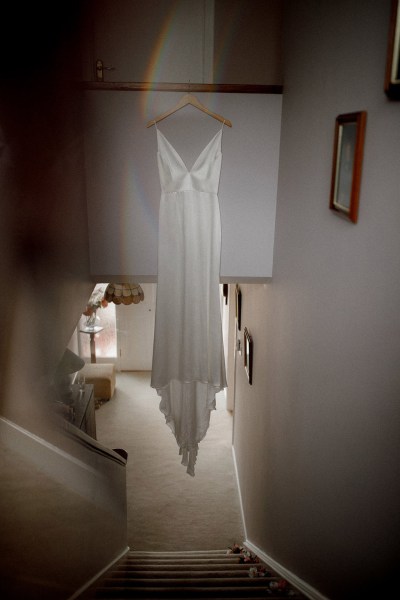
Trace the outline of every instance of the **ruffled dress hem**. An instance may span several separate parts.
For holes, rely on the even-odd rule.
[[[164,414],[166,423],[170,428],[176,439],[182,459],[181,464],[187,467],[186,471],[189,475],[194,476],[199,444],[205,437],[209,426],[211,411],[216,409],[215,395],[224,388],[227,384],[211,384],[207,382],[199,381],[182,382],[177,380],[171,380],[168,384],[161,388],[154,387],[161,398],[159,409]]]

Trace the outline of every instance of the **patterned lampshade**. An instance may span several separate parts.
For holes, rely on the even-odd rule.
[[[136,304],[144,300],[144,293],[140,285],[135,283],[109,283],[104,294],[104,298],[109,302],[113,302],[117,305],[121,304],[128,305],[133,303]]]

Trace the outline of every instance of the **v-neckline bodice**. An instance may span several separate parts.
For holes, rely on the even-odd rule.
[[[190,174],[194,171],[198,163],[203,156],[208,150],[214,141],[218,136],[222,134],[222,128],[218,131],[206,145],[200,153],[190,169],[189,169],[184,161],[180,155],[174,147],[169,141],[163,133],[157,128],[157,135],[161,135],[166,143],[170,148],[177,158],[186,171]]]

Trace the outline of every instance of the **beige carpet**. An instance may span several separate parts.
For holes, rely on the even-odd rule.
[[[180,462],[176,441],[158,407],[159,401],[157,394],[150,386],[150,372],[118,373],[114,397],[96,411],[97,440],[109,448],[124,448],[128,453],[127,476],[128,524],[128,544],[132,550],[163,551],[186,550],[203,550],[227,548],[234,543],[243,543],[244,536],[231,449],[232,425],[232,415],[225,408],[224,393],[217,395],[217,410],[212,412],[210,426],[206,438],[200,443],[195,477],[190,477]]]

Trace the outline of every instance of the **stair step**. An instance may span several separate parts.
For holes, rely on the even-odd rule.
[[[157,571],[172,571],[185,572],[193,570],[202,571],[217,571],[221,570],[238,571],[247,571],[252,567],[260,566],[260,563],[233,564],[219,563],[209,563],[203,564],[191,563],[187,564],[177,563],[172,564],[170,563],[153,563],[149,564],[122,564],[115,567],[112,570],[140,571],[148,572]]]
[[[155,552],[131,551],[98,580],[97,584],[93,585],[84,598],[123,600],[131,598],[137,600],[267,600],[277,600],[289,595],[295,598],[305,598],[302,594],[292,587],[282,590],[271,589],[269,584],[282,579],[279,575],[252,555],[253,562],[244,562],[250,556],[237,553],[229,553],[225,550],[204,551]],[[250,577],[250,567],[262,567],[268,572],[266,577]]]
[[[172,578],[168,577],[164,578],[151,579],[150,587],[165,587],[167,586],[176,588],[183,587],[196,587],[201,586],[205,589],[216,587],[230,587],[234,586],[243,587],[249,586],[250,577],[244,578],[229,577],[227,578],[222,577],[200,578],[196,577],[190,578]],[[140,577],[131,579],[121,578],[107,578],[103,583],[103,587],[139,587],[149,585],[149,580]],[[260,577],[251,579],[251,585],[254,587],[267,587],[269,581],[273,581],[277,578],[270,578]]]
[[[219,564],[196,565],[198,564],[184,565],[175,564],[173,565],[168,564],[166,565],[161,564],[137,565],[129,565],[123,564],[113,567],[112,572],[118,572],[125,571],[128,573],[142,572],[149,573],[160,571],[183,573],[188,573],[191,571],[197,571],[205,573],[209,571],[231,571],[232,573],[236,572],[240,573],[244,571],[247,572],[250,568],[259,566],[259,563],[241,563],[233,564],[217,563]]]
[[[262,588],[256,588],[252,586],[240,587],[228,587],[224,588],[216,587],[210,587],[206,589],[202,587],[146,587],[129,588],[125,587],[99,587],[96,592],[96,598],[133,598],[137,599],[142,598],[171,598],[175,600],[186,598],[219,598],[223,599],[228,598],[260,598],[264,600],[268,594],[266,587]],[[267,597],[273,599],[273,595]],[[281,595],[276,597],[282,597]]]
[[[249,572],[248,568],[244,569],[233,569],[229,570],[225,569],[210,569],[204,570],[203,568],[199,569],[189,569],[180,570],[172,569],[168,570],[162,569],[158,570],[128,569],[121,568],[114,571],[110,571],[109,576],[115,578],[141,578],[145,579],[156,578],[208,578],[216,577],[231,578],[241,578],[245,579],[249,578]]]
[[[180,563],[183,564],[191,564],[222,563],[230,563],[234,564],[240,563],[241,559],[237,554],[233,555],[228,555],[224,557],[219,556],[207,557],[203,556],[199,557],[183,556],[176,557],[168,556],[132,556],[128,555],[124,558],[124,562],[135,564],[163,563],[168,564]]]
[[[150,551],[132,550],[128,552],[127,556],[150,556],[154,557],[161,556],[171,557],[180,556],[198,556],[203,555],[210,556],[217,555],[232,556],[232,554],[228,554],[227,550],[211,550],[203,551],[205,550],[189,551]]]
[[[115,595],[104,596],[95,594],[97,595],[89,600],[100,600],[103,598],[112,598],[112,600],[124,600],[128,599],[141,600],[145,600],[149,597],[138,595],[136,590],[130,594],[132,595],[122,595],[118,593]],[[286,596],[278,595],[272,595],[264,593],[260,596],[241,596],[240,600],[281,600]],[[200,596],[196,596],[196,600],[238,600],[238,596],[225,596],[204,594]],[[193,600],[193,596],[191,594],[186,596],[180,596],[178,600]],[[166,596],[154,595],[150,600],[165,600]],[[292,596],[293,600],[304,600],[304,596],[300,595],[297,599],[296,596]]]

